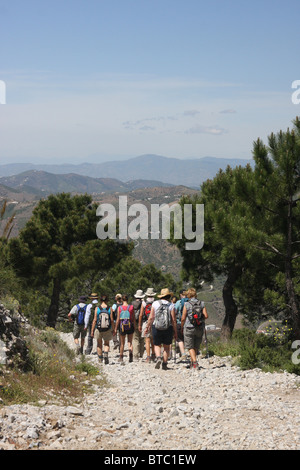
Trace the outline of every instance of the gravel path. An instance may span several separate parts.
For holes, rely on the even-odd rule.
[[[24,405],[7,406],[0,409],[0,449],[85,450],[180,450],[184,451],[205,449],[212,450],[300,450],[300,377],[286,373],[264,373],[259,370],[243,371],[231,365],[230,358],[212,358],[200,360],[200,370],[189,370],[186,363],[170,361],[168,370],[156,369],[153,363],[147,364],[143,361],[129,363],[125,355],[125,365],[118,364],[117,352],[111,351],[109,355],[110,363],[102,366],[110,386],[94,388],[94,393],[86,395],[83,403],[75,407],[54,406],[40,401],[40,406]],[[63,338],[73,349],[74,345],[72,334],[61,334]],[[97,355],[88,356],[93,364],[98,364]]]

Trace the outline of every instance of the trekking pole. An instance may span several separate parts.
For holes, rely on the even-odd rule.
[[[205,358],[209,358],[208,343],[207,336],[206,327],[204,324],[204,328],[205,342],[206,354]]]

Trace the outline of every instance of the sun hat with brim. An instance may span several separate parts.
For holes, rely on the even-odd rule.
[[[156,297],[161,298],[163,297],[172,295],[168,288],[164,288],[166,289],[161,289],[161,294]]]
[[[148,287],[145,293],[145,296],[152,297],[156,295],[156,291],[155,293],[154,290],[151,286],[149,289]]]
[[[98,299],[98,294],[97,293],[93,293],[91,294],[90,294],[89,298],[92,299]]]
[[[145,296],[145,295],[142,290],[137,290],[135,295],[133,296],[136,298],[144,298]]]

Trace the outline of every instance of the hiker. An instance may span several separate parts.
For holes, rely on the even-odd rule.
[[[145,345],[147,357],[146,358],[146,363],[150,363],[151,359],[154,360],[155,358],[153,339],[152,333],[152,329],[146,333],[145,330],[147,326],[148,319],[151,312],[152,305],[155,299],[156,294],[152,287],[146,290],[145,294],[145,298],[142,302],[139,319],[139,327],[138,327],[142,337],[145,339]],[[152,354],[150,357],[150,345],[151,347]]]
[[[133,362],[133,350],[132,341],[133,335],[136,325],[133,306],[128,304],[128,295],[122,295],[122,306],[118,306],[118,311],[117,318],[115,326],[115,334],[119,329],[120,341],[120,352],[119,363],[124,364],[123,356],[126,337],[127,337],[128,346],[129,350],[129,362]]]
[[[93,339],[94,339],[91,335],[92,329],[92,325],[94,317],[94,309],[96,306],[98,302],[98,296],[96,293],[92,293],[89,297],[91,301],[87,306],[86,314],[85,323],[87,327],[87,344],[85,352],[86,356],[87,355],[91,354],[93,349]]]
[[[177,328],[177,341],[182,361],[186,360],[185,348],[184,341],[184,337],[183,332],[181,328],[181,321],[183,309],[185,302],[189,300],[188,299],[186,295],[186,290],[182,289],[179,294],[180,295],[180,299],[176,302],[175,307],[176,318]]]
[[[96,338],[97,342],[97,351],[99,362],[102,363],[103,359],[105,364],[109,363],[108,355],[109,349],[109,342],[113,337],[114,328],[115,328],[112,310],[108,305],[108,297],[105,295],[101,295],[99,305],[95,309],[91,335]]]
[[[145,330],[145,334],[149,331],[152,325],[152,330],[156,362],[155,368],[159,369],[161,365],[161,346],[163,343],[163,360],[162,369],[167,370],[167,365],[169,354],[171,344],[172,346],[173,335],[176,342],[177,336],[176,320],[174,306],[170,301],[171,295],[168,288],[161,289],[161,294],[157,296],[160,299],[153,302],[150,315]]]
[[[87,296],[81,296],[78,301],[78,304],[74,305],[68,315],[69,321],[74,321],[73,335],[77,354],[83,354],[83,349],[86,335],[87,331],[87,327],[85,325],[85,319],[87,306],[86,304]],[[80,337],[80,343],[78,342]]]
[[[136,361],[143,357],[145,344],[144,345],[145,341],[141,334],[141,332],[139,328],[135,328],[133,335],[133,359]],[[142,306],[142,299],[144,299],[145,295],[142,290],[138,289],[134,295],[134,299],[132,303],[134,310],[135,319],[136,325],[138,324],[140,315],[140,311]]]
[[[197,361],[197,354],[201,344],[205,326],[205,321],[208,317],[207,311],[204,302],[197,299],[197,293],[194,288],[190,288],[187,292],[188,301],[184,304],[181,322],[181,328],[184,333],[185,346],[188,350],[191,358],[191,369],[199,369]]]
[[[118,293],[115,297],[115,302],[112,307],[114,323],[116,323],[117,317],[117,312],[118,306],[122,306],[122,294]],[[120,347],[119,332],[118,332],[114,335],[113,336],[114,350],[118,349]]]

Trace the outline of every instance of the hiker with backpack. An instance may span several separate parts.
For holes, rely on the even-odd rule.
[[[122,306],[122,296],[119,292],[115,297],[115,302],[112,307],[114,323],[116,323],[117,317],[117,311],[119,306]],[[119,334],[118,332],[114,335],[113,336],[114,350],[118,349],[120,347],[120,343]]]
[[[188,349],[191,359],[191,369],[198,369],[197,356],[198,351],[200,348],[205,327],[205,321],[208,317],[207,311],[203,301],[197,300],[197,293],[194,288],[190,288],[187,292],[188,301],[184,304],[181,321],[181,327],[184,332],[185,347]]]
[[[145,294],[146,299],[142,300],[142,305],[140,310],[139,321],[139,331],[141,334],[142,338],[144,338],[147,357],[146,358],[146,363],[150,363],[152,357],[153,361],[155,357],[152,330],[152,329],[146,333],[145,331],[151,311],[153,302],[155,301],[155,297],[156,293],[154,292],[153,288],[148,288]],[[150,348],[151,346],[152,356],[150,356]]]
[[[132,341],[133,335],[136,325],[133,305],[128,305],[128,296],[123,294],[122,299],[122,306],[118,306],[118,311],[117,318],[115,326],[115,334],[119,330],[120,340],[120,353],[119,362],[124,365],[124,360],[123,360],[125,341],[127,336],[128,347],[129,349],[129,362],[133,362],[133,348]]]
[[[188,298],[186,294],[186,290],[182,289],[180,292],[180,299],[176,301],[175,308],[176,317],[177,329],[177,341],[181,357],[181,359],[183,362],[186,358],[184,341],[184,337],[183,332],[181,328],[181,321],[183,310],[184,305],[187,300],[188,302]]]
[[[99,306],[95,308],[94,317],[91,335],[96,338],[97,342],[97,351],[99,362],[102,363],[103,359],[105,364],[109,363],[108,355],[109,349],[109,341],[113,338],[114,326],[114,322],[112,310],[108,305],[108,297],[105,295],[101,295],[100,299]]]
[[[133,359],[136,361],[143,357],[145,345],[145,341],[141,334],[141,332],[139,328],[135,328],[133,335]],[[134,310],[135,319],[136,325],[138,325],[141,307],[142,307],[142,300],[144,299],[145,295],[141,289],[138,289],[134,295],[134,299],[132,303]]]
[[[88,355],[92,353],[93,347],[93,336],[91,335],[92,331],[92,326],[94,315],[94,309],[96,306],[98,302],[98,296],[96,293],[92,293],[89,297],[90,301],[91,301],[87,306],[86,312],[85,323],[87,327],[87,345],[85,350],[85,354]]]
[[[86,311],[87,307],[86,303],[87,297],[85,296],[81,296],[78,301],[78,304],[74,305],[68,315],[69,320],[70,322],[74,321],[73,335],[77,354],[83,354],[83,350],[85,339],[87,332],[87,326],[85,323]],[[80,343],[79,341],[80,338]]]
[[[156,359],[155,369],[159,369],[161,365],[161,345],[163,345],[163,357],[162,370],[168,370],[167,365],[171,344],[172,346],[173,335],[176,342],[177,336],[176,320],[174,306],[170,301],[171,295],[168,288],[166,288],[161,290],[161,294],[157,296],[160,299],[153,302],[150,315],[145,330],[145,334],[149,331],[152,325],[153,340]]]

